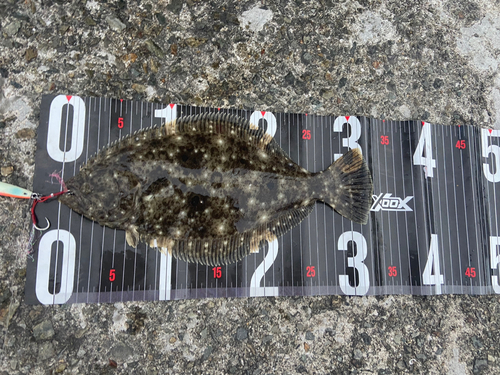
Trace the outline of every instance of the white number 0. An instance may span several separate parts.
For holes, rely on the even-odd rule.
[[[84,102],[79,96],[72,96],[58,95],[52,100],[50,105],[47,138],[47,152],[52,159],[58,162],[71,162],[76,160],[81,156],[84,146],[85,119],[86,113],[86,107]],[[70,105],[73,109],[71,146],[69,150],[60,150],[60,139],[66,139],[67,128],[69,121],[68,117]],[[66,105],[66,123],[62,124],[63,113]],[[65,133],[61,134],[62,125]],[[64,146],[66,149],[66,142]]]

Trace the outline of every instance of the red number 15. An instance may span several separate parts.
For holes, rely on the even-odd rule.
[[[213,269],[212,269],[214,273],[214,278],[221,278],[221,267],[213,267]]]

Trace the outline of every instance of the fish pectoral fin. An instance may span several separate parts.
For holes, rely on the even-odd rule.
[[[136,226],[130,226],[126,231],[126,240],[128,245],[132,247],[137,247],[137,246],[139,242],[139,237],[140,237]]]

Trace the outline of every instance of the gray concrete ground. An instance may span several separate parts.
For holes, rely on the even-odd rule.
[[[498,0],[296,1],[265,2],[245,1],[126,1],[0,0],[0,151],[1,181],[31,188],[41,94],[56,93],[205,105],[326,114],[362,115],[391,119],[418,119],[440,124],[469,124],[500,129],[500,4]],[[441,374],[500,373],[499,297],[444,296],[428,297],[397,296],[356,298],[334,297],[229,299],[43,307],[23,304],[29,219],[26,202],[3,198],[0,205],[0,321],[3,330],[0,345],[0,374],[95,373],[208,373],[263,374],[278,373],[387,374],[398,373]]]

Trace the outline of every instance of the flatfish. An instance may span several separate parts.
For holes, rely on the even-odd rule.
[[[373,186],[370,172],[359,149],[350,150],[324,171],[312,173],[293,162],[271,136],[243,118],[228,114],[211,113],[182,117],[157,128],[149,128],[125,137],[102,150],[82,167],[78,174],[66,181],[68,193],[59,197],[59,201],[86,217],[104,226],[126,231],[126,242],[135,248],[141,240],[182,260],[209,265],[220,265],[233,263],[258,250],[262,240],[270,241],[281,236],[309,215],[317,201],[324,202],[341,215],[357,223],[366,223],[372,198]]]

